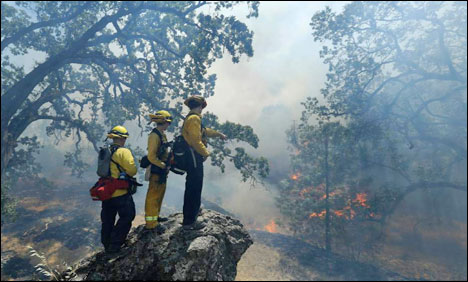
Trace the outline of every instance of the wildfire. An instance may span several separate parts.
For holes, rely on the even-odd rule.
[[[309,215],[309,218],[319,217],[322,218],[325,216],[326,212],[325,210],[321,211],[320,213],[316,213],[314,212]]]
[[[295,181],[297,181],[301,175],[299,172],[297,173],[296,173],[292,175],[291,176],[290,178]]]
[[[340,217],[344,216],[344,211],[340,210],[336,210],[335,212],[334,210],[334,214]]]
[[[329,193],[329,196],[332,197],[338,194],[340,194],[340,192],[338,191],[335,192],[334,190],[333,192]],[[319,199],[322,200],[323,200],[327,198],[326,194],[325,194]]]
[[[311,192],[312,191],[314,187],[310,186],[312,187],[308,187],[303,189],[299,192],[300,197],[303,199],[304,199],[306,194]]]
[[[343,217],[347,219],[347,220],[352,219],[356,216],[356,212],[350,207],[352,206],[347,206],[340,210],[334,210],[333,212],[336,216],[341,217]]]
[[[356,211],[352,207],[363,207],[369,209],[370,207],[367,201],[367,193],[358,193],[353,200],[348,200],[348,204],[343,209],[330,211],[336,216],[339,217],[343,217],[348,220],[353,219],[356,215]],[[318,213],[314,212],[309,215],[309,219],[318,217],[320,218],[324,218],[326,214],[325,210]],[[335,195],[342,193],[338,191],[336,192],[332,192],[328,195],[331,197]],[[371,217],[375,217],[375,214],[371,212],[369,215]],[[320,200],[326,199],[326,195],[323,195]]]
[[[299,194],[300,198],[305,199],[306,195],[310,193],[315,190],[315,191],[322,192],[324,189],[324,184],[319,184],[318,186],[314,187],[315,186],[310,186],[303,189],[299,192]],[[330,197],[331,196],[341,193],[342,192],[334,192],[330,193]],[[322,200],[326,198],[325,194],[320,200]]]
[[[366,203],[367,201],[367,194],[365,193],[358,193],[353,201],[353,203],[357,203],[361,206],[363,207],[370,208],[370,206]]]
[[[272,219],[269,224],[264,227],[264,229],[268,232],[273,233],[277,233],[278,231],[278,227],[274,220]]]

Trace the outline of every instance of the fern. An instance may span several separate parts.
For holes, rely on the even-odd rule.
[[[39,258],[41,263],[40,263],[35,266],[36,271],[41,274],[44,275],[50,279],[50,281],[65,281],[69,280],[75,276],[76,276],[75,270],[64,261],[61,268],[58,264],[55,268],[49,265],[45,256],[36,251],[35,249],[28,245],[30,256]]]

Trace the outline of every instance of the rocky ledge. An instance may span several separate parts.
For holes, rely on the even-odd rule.
[[[64,273],[63,277],[68,276],[66,280],[78,281],[85,280],[166,280],[170,281],[177,280],[191,281],[208,280],[215,281],[234,280],[237,272],[237,264],[241,257],[253,242],[250,236],[239,221],[230,217],[211,210],[202,209],[197,221],[203,223],[200,229],[190,230],[184,230],[181,225],[183,214],[175,214],[170,216],[168,221],[161,224],[161,228],[147,232],[142,225],[132,230],[129,235],[126,244],[118,254],[108,255],[101,251],[94,254],[80,262],[74,267],[72,272]]]

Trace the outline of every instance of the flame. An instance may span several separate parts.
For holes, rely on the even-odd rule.
[[[336,210],[335,209],[334,214],[340,217],[343,217],[344,215],[344,211],[342,210]]]
[[[272,219],[269,224],[264,227],[264,229],[268,232],[273,233],[277,233],[278,231],[278,227],[274,220]]]
[[[326,210],[324,210],[319,213],[314,212],[309,215],[309,219],[311,218],[318,217],[323,218],[325,216],[326,212]]]
[[[295,181],[297,181],[301,175],[299,171],[298,173],[296,173],[292,175],[291,176],[290,178]]]
[[[329,196],[332,197],[338,194],[340,194],[340,192],[338,191],[335,192],[334,190],[333,192],[329,193]],[[323,200],[327,198],[326,194],[325,194],[319,199],[322,200]]]
[[[363,207],[370,208],[370,206],[366,203],[367,201],[367,194],[365,193],[359,193],[355,195],[357,196],[356,197],[353,201],[353,203],[357,203],[361,206]]]
[[[337,210],[333,211],[334,214],[339,217],[343,217],[348,220],[352,219],[356,216],[356,212],[350,207],[352,206],[346,206],[341,210]]]
[[[357,214],[353,207],[363,207],[369,209],[370,207],[367,201],[367,193],[357,193],[354,199],[347,201],[347,206],[343,207],[342,209],[330,211],[336,216],[339,217],[343,217],[348,220],[353,219]],[[309,219],[318,217],[323,219],[327,212],[324,210],[319,213],[314,212],[309,215]],[[341,194],[341,191],[336,191],[329,193],[330,198],[331,197],[338,194]],[[372,218],[376,217],[376,213],[371,212],[367,215]],[[319,199],[322,200],[326,199],[326,194]],[[300,192],[305,192],[305,189]]]
[[[303,199],[305,198],[305,194],[309,193],[315,188],[311,186],[312,187],[308,187],[303,189],[299,192],[300,197]]]

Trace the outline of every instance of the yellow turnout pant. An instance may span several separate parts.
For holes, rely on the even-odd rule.
[[[155,174],[151,174],[149,183],[149,187],[147,192],[145,204],[145,214],[146,228],[151,229],[156,227],[158,223],[158,219],[162,204],[162,203],[166,189],[166,184],[158,184],[159,179],[159,175]]]

